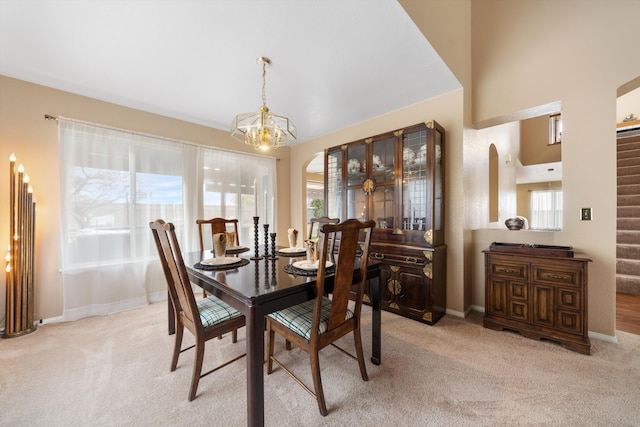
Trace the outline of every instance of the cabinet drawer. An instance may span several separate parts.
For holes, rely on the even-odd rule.
[[[520,279],[525,281],[528,280],[528,264],[520,263],[511,263],[500,260],[501,261],[496,261],[492,259],[489,263],[489,274],[493,276],[497,276],[511,278],[515,278]]]
[[[582,269],[576,268],[572,268],[569,266],[543,265],[533,263],[532,266],[532,275],[533,281],[543,283],[558,285],[580,287],[582,282]]]
[[[423,252],[419,251],[408,251],[404,253],[381,252],[375,248],[370,253],[370,258],[374,260],[378,260],[384,263],[402,266],[415,267],[422,267],[432,262],[426,258]]]

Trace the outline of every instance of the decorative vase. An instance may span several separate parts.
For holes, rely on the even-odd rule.
[[[505,221],[505,223],[506,227],[510,230],[520,230],[522,229],[524,225],[524,221],[523,219],[518,217],[513,217],[515,218],[510,218]]]

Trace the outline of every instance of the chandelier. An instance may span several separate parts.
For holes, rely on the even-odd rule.
[[[276,149],[282,146],[286,146],[291,142],[295,140],[297,136],[296,126],[286,117],[270,113],[266,103],[265,89],[266,83],[266,67],[271,64],[271,59],[264,57],[260,57],[255,61],[262,65],[262,105],[257,112],[238,114],[232,123],[231,128],[231,135],[235,138],[241,141],[246,145],[251,145],[257,150],[268,150],[272,148]]]

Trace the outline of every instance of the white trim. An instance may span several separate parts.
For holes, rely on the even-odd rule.
[[[93,304],[71,309],[65,309],[63,312],[63,321],[74,321],[86,317],[105,315],[118,312],[125,311],[130,309],[142,307],[148,305],[148,300],[145,296],[117,301],[113,303],[101,304]]]
[[[613,343],[618,343],[618,340],[616,336],[612,336],[599,333],[591,331],[588,331],[588,336],[591,338]]]

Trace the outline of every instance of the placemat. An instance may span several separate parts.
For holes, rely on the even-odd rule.
[[[249,264],[249,260],[245,258],[239,258],[240,260],[238,263],[217,265],[213,264],[203,264],[199,262],[194,265],[194,268],[202,270],[214,271],[215,270],[221,270],[234,269]]]
[[[291,264],[287,264],[282,268],[286,273],[291,274],[298,276],[303,276],[308,277],[317,276],[317,270],[309,270],[298,268]],[[330,267],[325,269],[325,273],[326,275],[335,273],[335,264]]]

